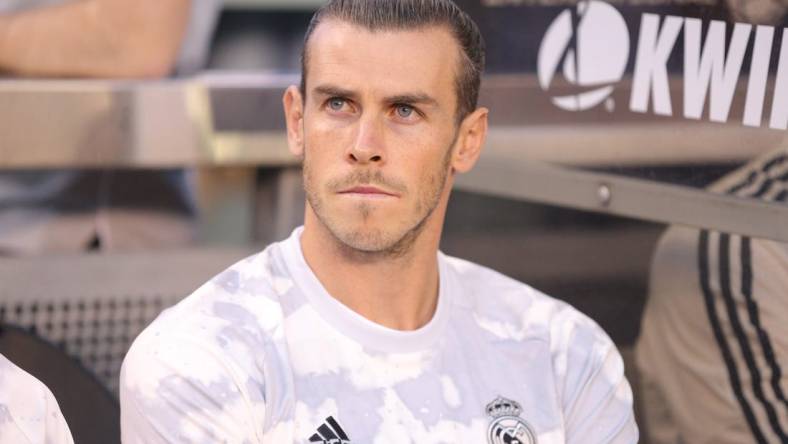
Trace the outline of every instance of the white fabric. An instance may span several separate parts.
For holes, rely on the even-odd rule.
[[[0,444],[73,444],[70,431],[59,409],[57,402],[47,387],[35,378],[10,362],[6,357],[0,355]]]
[[[370,322],[332,298],[309,269],[300,251],[300,227],[290,238],[232,266],[155,320],[135,341],[124,362],[120,381],[123,443],[207,442],[288,444],[305,442],[426,444],[437,443],[485,443],[491,421],[484,407],[499,396],[517,402],[522,408],[518,415],[538,436],[538,443],[637,443],[638,432],[633,415],[631,390],[623,374],[623,363],[613,343],[595,323],[571,307],[484,267],[439,254],[440,286],[438,307],[432,321],[412,333],[392,330]],[[310,439],[330,416],[339,424],[349,440]]]

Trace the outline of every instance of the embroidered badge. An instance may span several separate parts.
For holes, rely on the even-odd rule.
[[[510,400],[500,396],[486,406],[486,412],[492,419],[488,431],[488,444],[537,444],[536,435],[530,425],[520,417],[521,407],[516,401]]]

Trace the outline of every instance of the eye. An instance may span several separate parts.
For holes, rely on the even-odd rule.
[[[404,118],[406,119],[411,117],[415,111],[414,108],[408,105],[397,105],[396,108],[396,112],[398,117]]]
[[[336,97],[328,100],[327,105],[332,111],[341,111],[345,105],[346,103],[345,99],[344,99]]]

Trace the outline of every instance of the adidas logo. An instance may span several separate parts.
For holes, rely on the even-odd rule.
[[[350,444],[350,439],[341,427],[333,417],[329,416],[322,425],[318,427],[317,432],[309,438],[309,442],[327,444]]]

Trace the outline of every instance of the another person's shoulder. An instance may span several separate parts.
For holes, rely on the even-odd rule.
[[[40,381],[14,364],[5,357],[0,354],[0,441],[4,442],[25,443],[35,444],[40,443],[69,444],[73,443],[69,429],[61,413],[57,403],[51,391]]]
[[[463,291],[463,299],[457,302],[469,311],[481,326],[493,330],[499,336],[506,336],[522,339],[540,340],[550,343],[551,347],[566,348],[575,343],[595,343],[605,347],[613,346],[608,336],[596,322],[566,302],[556,299],[529,285],[489,268],[459,258],[444,256],[445,261],[452,271]]]

